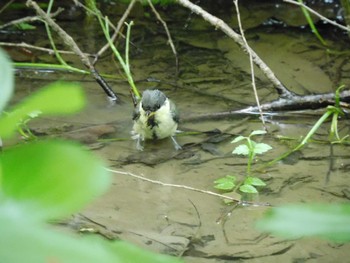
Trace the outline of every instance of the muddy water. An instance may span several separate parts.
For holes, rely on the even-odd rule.
[[[136,151],[135,142],[130,139],[132,107],[127,84],[121,80],[108,80],[123,102],[110,106],[100,88],[87,77],[61,72],[42,72],[20,71],[17,78],[17,100],[49,82],[58,79],[79,81],[87,91],[88,104],[85,110],[75,116],[40,118],[31,122],[31,128],[41,136],[62,137],[80,141],[105,160],[110,168],[120,172],[113,175],[113,183],[106,194],[67,221],[67,227],[75,231],[96,233],[110,239],[124,239],[153,251],[183,257],[186,262],[343,262],[350,256],[349,245],[340,245],[313,238],[289,241],[257,231],[254,226],[256,222],[268,208],[264,206],[245,206],[225,205],[221,199],[207,194],[179,187],[172,187],[161,183],[181,185],[214,192],[213,181],[228,174],[236,174],[240,180],[244,178],[246,159],[230,154],[235,146],[229,143],[237,134],[248,135],[252,130],[263,128],[257,116],[238,115],[225,119],[195,120],[199,114],[212,113],[243,108],[254,103],[247,57],[231,40],[205,23],[195,20],[197,24],[185,25],[189,13],[184,12],[182,22],[173,18],[168,22],[177,45],[180,63],[180,75],[176,80],[174,60],[162,28],[151,19],[139,19],[132,34],[134,45],[130,58],[138,89],[161,88],[177,105],[183,120],[178,128],[183,131],[199,131],[204,133],[177,137],[184,149],[180,151],[174,151],[170,140],[147,142],[143,152]],[[294,203],[324,203],[349,202],[349,150],[347,145],[332,145],[325,143],[310,143],[297,155],[255,174],[266,181],[267,185],[253,201],[280,205]],[[350,67],[348,55],[329,55],[309,32],[293,28],[258,27],[245,32],[250,44],[289,89],[300,94],[320,92],[331,92],[340,82],[349,85]],[[266,116],[269,134],[259,139],[272,146],[273,150],[258,159],[255,168],[289,150],[296,141],[282,142],[277,136],[282,135],[297,139],[306,134],[324,111],[277,113]],[[256,77],[261,102],[268,102],[278,97],[275,90],[262,74],[257,70]],[[82,37],[87,49],[94,50],[102,44],[100,33],[92,34],[90,27]],[[101,72],[112,73],[118,72],[108,56],[97,64]],[[325,124],[316,134],[317,139],[326,140],[329,126]],[[340,119],[341,136],[348,134],[349,119]],[[135,178],[133,174],[159,182],[155,183]],[[340,43],[330,42],[331,46],[341,49]]]

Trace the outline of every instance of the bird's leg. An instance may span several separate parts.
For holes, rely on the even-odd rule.
[[[143,137],[142,139],[141,136],[142,135],[138,135],[136,139],[136,149],[140,151],[143,151],[144,147],[142,145],[142,141],[144,141]]]
[[[173,143],[175,149],[178,150],[182,149],[183,148],[179,145],[174,136],[171,136],[171,139]]]

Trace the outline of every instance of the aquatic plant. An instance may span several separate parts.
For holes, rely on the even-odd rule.
[[[327,44],[323,37],[321,35],[318,31],[317,28],[314,23],[310,14],[307,9],[303,6],[301,6],[301,9],[305,18],[307,21],[312,31],[320,42],[321,42],[322,45],[327,46]],[[299,3],[303,5],[303,0],[297,0]]]
[[[236,176],[232,175],[227,175],[221,178],[214,181],[214,187],[221,190],[228,191],[232,191],[237,188],[242,192],[247,193],[258,193],[257,187],[266,186],[265,182],[258,177],[252,176],[251,171],[252,164],[256,155],[265,153],[266,152],[273,148],[265,143],[257,143],[250,138],[257,135],[262,135],[266,133],[265,131],[261,130],[254,130],[248,137],[243,136],[239,136],[234,139],[231,143],[237,143],[242,141],[246,142],[239,145],[234,149],[232,153],[234,154],[247,156],[248,158],[246,172],[246,179],[237,185],[236,184]]]
[[[257,154],[262,154],[268,151],[273,148],[269,145],[264,143],[257,143],[250,138],[253,136],[266,134],[266,131],[260,130],[254,130],[248,137],[240,136],[236,137],[231,143],[236,143],[242,141],[246,141],[246,143],[238,146],[234,149],[232,153],[235,154],[248,156],[247,170],[245,174],[250,175],[251,171],[251,166],[253,162],[254,158]]]
[[[32,112],[26,115],[25,119],[20,120],[17,124],[17,130],[24,140],[33,140],[37,139],[37,137],[32,131],[29,127],[28,125],[30,121],[38,117],[41,113],[41,112],[37,111],[39,112]]]
[[[324,123],[331,117],[332,118],[331,123],[329,134],[329,141],[333,144],[337,143],[341,143],[350,136],[346,134],[342,139],[339,135],[338,128],[338,118],[344,114],[340,104],[340,92],[346,85],[342,85],[338,87],[335,93],[335,102],[334,106],[331,105],[326,108],[326,112],[320,117],[307,134],[302,141],[291,150],[285,153],[273,160],[263,166],[270,166],[281,160],[285,158],[294,152],[298,151],[303,148],[316,132],[321,126]]]
[[[257,228],[262,231],[269,232],[282,237],[291,239],[314,236],[323,238],[337,242],[350,242],[350,230],[348,222],[350,221],[350,204],[294,204],[270,209],[262,219],[257,221]],[[340,91],[346,86],[342,85],[335,91],[335,105],[327,107],[326,111],[319,119],[300,143],[290,151],[283,155],[268,163],[268,165],[272,165],[278,161],[283,159],[292,153],[299,150],[304,147],[324,122],[331,118],[331,122],[329,134],[329,139],[330,143],[343,143],[349,135],[340,138],[338,130],[338,118],[344,114],[340,104]]]
[[[140,100],[141,96],[134,82],[131,72],[129,61],[129,49],[130,37],[131,27],[133,24],[133,20],[129,23],[125,23],[127,27],[126,41],[125,52],[125,57],[123,58],[114,44],[109,32],[109,22],[108,17],[102,18],[98,11],[98,18],[102,29],[110,47],[118,60],[123,69],[126,76],[128,82],[134,95],[135,96],[137,101]]]

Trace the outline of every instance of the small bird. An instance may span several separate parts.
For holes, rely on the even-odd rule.
[[[155,140],[170,137],[176,150],[182,149],[181,147],[177,142],[174,137],[175,136],[179,120],[179,116],[175,104],[169,99],[168,99],[164,93],[156,89],[157,90],[146,90],[143,92],[141,101],[136,106],[133,113],[133,117],[134,123],[132,131],[133,139],[137,140],[136,148],[142,151],[143,147],[140,143],[146,140],[151,139]]]

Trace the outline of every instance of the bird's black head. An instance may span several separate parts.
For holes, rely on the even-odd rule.
[[[164,103],[166,99],[166,98],[165,94],[158,90],[145,90],[142,95],[142,107],[144,111],[149,112],[154,112],[158,110]]]

